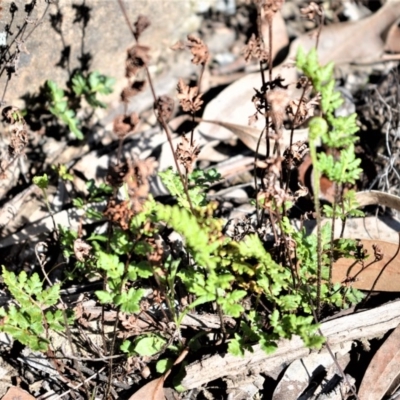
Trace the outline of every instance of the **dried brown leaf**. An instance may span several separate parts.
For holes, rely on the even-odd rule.
[[[146,29],[151,25],[150,21],[147,17],[143,15],[139,15],[137,18],[136,22],[134,24],[135,29],[134,30],[134,35],[136,39],[137,41],[141,35],[145,29]]]
[[[90,250],[93,248],[88,243],[83,240],[79,238],[74,241],[74,243],[73,247],[75,256],[77,260],[82,262],[89,257],[90,253]]]
[[[164,375],[148,383],[132,395],[128,400],[163,400],[165,399],[163,386],[164,382]]]
[[[376,400],[381,399],[386,395],[391,395],[398,385],[400,377],[400,324],[390,335],[381,346],[372,359],[364,375],[358,394],[360,399],[365,400]]]
[[[157,114],[159,120],[161,118],[164,122],[168,122],[171,118],[174,110],[174,100],[170,97],[166,95],[159,96],[155,104],[155,107]]]
[[[332,278],[333,282],[338,283],[348,284],[360,290],[368,290],[391,292],[400,292],[400,259],[398,256],[400,246],[396,243],[391,243],[380,240],[363,239],[359,241],[363,249],[370,257],[362,262],[357,262],[353,259],[341,258],[334,262],[332,272]],[[376,254],[379,256],[374,260]]]
[[[189,40],[188,46],[193,56],[193,58],[191,62],[196,65],[205,65],[209,59],[209,53],[207,45],[199,38],[193,35],[189,35],[187,36],[188,42]]]
[[[202,103],[203,105],[203,101],[201,98],[203,94],[199,94],[199,88],[196,86],[190,86],[185,83],[183,79],[179,79],[177,87],[178,92],[177,97],[184,112],[190,112],[194,113],[200,110]]]
[[[135,76],[138,71],[150,62],[150,56],[149,54],[150,48],[146,46],[138,45],[134,45],[127,50],[126,69],[126,77],[130,77]]]
[[[261,62],[267,62],[268,60],[268,53],[264,48],[263,44],[259,38],[257,38],[255,34],[253,34],[244,48],[242,52],[244,56],[245,61],[247,62],[253,58],[254,58]]]
[[[392,24],[391,28],[390,28],[385,41],[385,51],[393,53],[400,53],[400,21],[398,20],[397,19],[396,23]]]
[[[262,130],[250,126],[234,124],[220,121],[209,120],[201,119],[197,119],[204,123],[208,123],[217,125],[229,130],[235,134],[248,148],[255,152],[256,152],[258,140]],[[300,129],[294,131],[294,136],[295,140],[308,140],[308,129]],[[265,149],[266,143],[264,134],[260,144],[260,149]],[[286,144],[286,142],[281,143],[282,147],[281,149],[282,153],[285,150],[285,146],[289,143],[288,139]],[[291,136],[289,135],[285,135],[284,139],[287,139]]]
[[[131,207],[129,200],[123,201],[112,199],[107,203],[105,210],[104,208],[103,214],[106,218],[115,223],[120,225],[121,229],[125,230],[129,230],[129,225],[131,220],[134,215],[134,213]]]
[[[178,160],[184,167],[187,171],[191,172],[198,155],[200,152],[200,147],[193,142],[191,145],[189,141],[186,136],[182,136],[181,141],[178,145],[176,151],[176,156]]]
[[[17,400],[15,399],[22,400],[34,400],[36,399],[27,392],[20,388],[21,387],[11,386],[5,395],[2,399],[3,400]]]
[[[113,130],[116,135],[121,139],[123,139],[129,134],[133,133],[137,127],[139,123],[139,116],[135,113],[134,112],[128,116],[124,115],[120,115],[116,116],[113,122]]]

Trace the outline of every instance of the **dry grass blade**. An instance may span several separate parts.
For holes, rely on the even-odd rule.
[[[363,400],[377,400],[381,399],[386,395],[390,395],[396,390],[400,376],[400,349],[399,345],[400,341],[400,324],[390,335],[375,354],[363,378],[359,391],[359,397]]]

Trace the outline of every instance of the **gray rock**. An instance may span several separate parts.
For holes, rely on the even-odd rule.
[[[28,92],[33,93],[50,78],[63,87],[75,70],[86,66],[91,71],[96,70],[117,79],[116,92],[110,97],[117,102],[120,89],[125,85],[124,68],[126,49],[135,43],[116,0],[60,0],[49,3],[44,0],[33,0],[28,5],[26,0],[2,1],[0,13],[0,46],[1,58],[0,94],[4,89],[7,80],[5,66],[16,66],[18,75],[13,74],[8,86],[4,100],[9,104],[21,106],[17,99]],[[196,14],[198,7],[197,1],[169,0],[123,0],[132,24],[140,13],[151,19],[152,24],[145,32],[141,41],[151,47],[152,61],[152,71],[156,73],[173,62],[174,53],[168,48],[173,44],[198,28],[202,18]],[[15,52],[18,42],[21,50],[19,58],[15,61],[10,60],[10,55]],[[37,21],[41,19],[47,7],[47,12],[33,33],[29,35]],[[205,4],[209,5],[216,0],[206,0]]]

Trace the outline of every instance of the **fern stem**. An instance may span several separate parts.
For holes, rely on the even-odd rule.
[[[315,212],[316,216],[317,228],[317,286],[316,309],[316,313],[319,318],[320,312],[321,304],[321,282],[322,260],[322,254],[321,231],[321,213],[319,197],[320,193],[320,172],[318,168],[318,163],[316,145],[316,139],[310,136],[310,154],[312,162],[313,168],[313,192]]]

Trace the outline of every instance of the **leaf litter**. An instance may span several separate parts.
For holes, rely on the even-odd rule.
[[[392,0],[383,5],[381,9],[364,20],[348,23],[329,24],[322,29],[319,41],[319,52],[322,63],[332,60],[338,64],[370,64],[381,61],[385,57],[391,55],[384,52],[396,52],[393,24],[400,15],[400,1]],[[254,94],[253,88],[259,86],[260,74],[250,74],[230,85],[206,106],[201,125],[196,128],[198,136],[198,144],[193,140],[184,139],[179,146],[180,150],[178,155],[184,168],[189,170],[194,163],[194,159],[201,147],[207,146],[209,138],[225,142],[237,137],[252,151],[256,152],[257,140],[260,129],[248,126],[247,120],[254,111],[250,100]],[[357,287],[367,291],[399,291],[397,275],[397,260],[398,244],[380,240],[360,239],[361,250],[374,255],[375,261],[370,265],[350,266],[342,260],[336,261],[333,277],[334,282],[352,281]],[[395,365],[397,353],[392,352],[393,359],[389,359],[387,351],[383,357],[383,350],[376,353],[376,358],[367,371],[359,392],[360,398],[368,398],[361,395],[362,390],[371,391],[371,380],[378,382],[373,398],[379,398],[388,392],[389,387],[394,385],[397,375],[390,369],[377,373],[373,366],[387,367]],[[296,71],[292,67],[285,65],[292,61],[297,47],[301,45],[306,47],[315,41],[306,33],[291,44],[289,54],[282,66],[274,69],[274,77],[279,73],[286,83],[292,84],[289,88],[290,96],[294,99],[298,93],[293,84],[297,80]],[[198,88],[188,85],[182,81],[180,85],[180,99],[189,112],[197,112],[202,105],[203,100]],[[137,73],[137,68],[149,61],[148,48],[144,46],[137,46],[128,50],[127,68],[132,77]],[[144,386],[129,398],[164,398],[164,375]],[[378,205],[399,210],[397,195],[373,194],[369,196],[368,191],[360,201],[361,205]],[[115,134],[124,138],[137,130],[138,118],[132,114],[129,119],[116,118]],[[197,64],[204,65],[209,56],[204,50],[201,40],[191,36],[189,47]],[[122,225],[126,222],[124,205],[109,204],[109,209],[114,219]],[[273,45],[273,56],[288,44],[283,34],[283,39]],[[167,101],[159,105],[159,112],[165,117],[172,109]],[[305,140],[306,127],[295,131],[294,140]],[[26,144],[23,136],[21,141],[12,146],[20,152]],[[124,92],[123,100],[127,102],[137,88]],[[393,333],[381,347],[388,346],[398,338]],[[207,123],[228,129],[231,133],[218,129],[207,127]],[[382,33],[389,30],[390,34],[386,43],[381,39]],[[131,185],[131,191],[138,190],[136,178]],[[280,142],[282,152],[290,143]],[[83,155],[81,162],[90,166]],[[207,166],[207,156],[203,154],[203,160]],[[147,325],[153,317],[149,312]],[[282,31],[282,19],[277,25]],[[25,237],[30,237],[33,233],[32,229]],[[286,140],[288,131],[283,130]],[[47,230],[51,230],[50,219]],[[2,240],[4,246],[10,243]],[[267,34],[268,24],[264,28]],[[303,135],[297,139],[296,134]],[[153,293],[155,299],[158,293]],[[164,161],[163,166],[169,165]],[[265,142],[260,145],[265,147]]]

